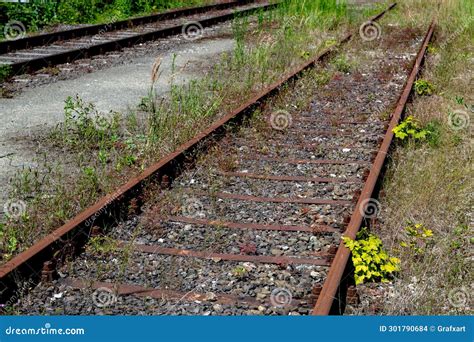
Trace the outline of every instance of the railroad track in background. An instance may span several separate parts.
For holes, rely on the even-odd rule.
[[[291,114],[282,110],[266,113],[269,124],[234,128],[257,109],[265,109],[265,103],[286,84],[296,84],[305,72],[326,61],[337,48],[351,40],[351,34],[313,60],[292,71],[281,80],[257,95],[113,193],[104,198],[0,268],[1,303],[11,303],[23,286],[34,287],[14,307],[17,312],[24,314],[58,313],[67,314],[89,314],[98,312],[109,314],[324,314],[343,313],[346,302],[355,299],[349,259],[350,253],[340,241],[341,234],[354,238],[364,220],[364,203],[372,197],[393,137],[392,129],[399,121],[422,63],[435,26],[433,22],[423,39],[423,33],[397,32],[398,28],[387,29],[377,49],[390,48],[383,54],[372,53],[363,73],[338,74],[317,94],[308,108]],[[395,104],[390,118],[381,118],[380,112]],[[378,21],[395,4],[371,20]]]
[[[277,4],[270,4],[266,1],[256,0],[240,0],[217,3],[212,5],[174,10],[162,13],[104,24],[88,26],[50,33],[36,35],[19,39],[0,42],[0,66],[8,66],[14,75],[26,72],[31,72],[63,63],[69,63],[78,59],[87,58],[160,38],[182,34],[190,40],[198,39],[203,29],[231,19],[237,16],[249,15],[261,10],[267,10],[275,8]]]

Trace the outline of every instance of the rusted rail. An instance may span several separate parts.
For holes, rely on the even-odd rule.
[[[400,120],[412,90],[414,83],[422,65],[428,45],[433,35],[435,27],[435,21],[433,21],[430,26],[422,45],[417,55],[414,65],[393,113],[392,112],[390,123],[381,145],[359,198],[344,235],[354,240],[364,220],[363,210],[362,205],[372,197],[384,165],[394,136],[393,130]],[[344,310],[341,306],[344,304],[345,289],[341,288],[345,280],[350,277],[347,267],[351,254],[348,248],[341,242],[339,246],[335,257],[317,302],[313,311],[314,315],[327,315],[333,313],[339,313]]]

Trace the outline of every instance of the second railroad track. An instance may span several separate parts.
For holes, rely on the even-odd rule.
[[[0,42],[0,64],[9,67],[11,74],[17,74],[34,71],[59,64],[71,62],[78,59],[87,58],[153,40],[179,34],[190,40],[198,39],[202,34],[205,28],[231,19],[237,16],[242,16],[275,8],[276,4],[270,4],[266,1],[242,0],[219,3],[213,5],[175,10],[163,13],[105,24],[88,26],[50,33],[42,34]]]

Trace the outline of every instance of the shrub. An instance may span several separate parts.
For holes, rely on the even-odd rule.
[[[9,77],[11,73],[11,67],[8,65],[1,65],[0,68],[0,82],[2,82],[9,78]]]
[[[414,87],[417,94],[417,95],[422,96],[428,96],[432,95],[435,89],[433,84],[425,80],[417,80],[415,83]]]
[[[405,227],[406,241],[401,241],[400,246],[414,252],[414,254],[419,255],[423,254],[425,249],[429,245],[431,245],[432,241],[433,232],[422,224],[411,224]]]
[[[400,260],[394,257],[390,257],[386,251],[383,248],[381,239],[374,235],[368,232],[367,228],[363,228],[357,235],[356,241],[346,237],[341,237],[345,245],[352,253],[352,259],[355,269],[354,273],[356,284],[373,281],[380,281],[384,282],[389,281],[390,276],[394,273],[400,271]]]
[[[413,116],[409,116],[393,129],[393,133],[394,133],[396,138],[403,140],[408,137],[416,140],[424,140],[428,134],[427,130],[421,128],[419,124]]]

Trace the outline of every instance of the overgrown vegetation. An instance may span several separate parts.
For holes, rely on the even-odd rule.
[[[369,13],[350,14],[344,5],[338,5],[336,0],[303,2],[294,0],[287,2],[275,11],[258,13],[251,22],[248,18],[238,18],[231,24],[236,46],[232,53],[225,54],[203,78],[192,81],[185,85],[179,85],[171,81],[168,95],[164,97],[157,96],[152,86],[149,95],[142,100],[139,108],[125,115],[116,113],[99,113],[93,105],[85,102],[79,97],[68,98],[65,103],[65,121],[50,133],[49,141],[54,147],[50,153],[57,154],[58,162],[51,162],[52,155],[39,157],[36,163],[39,167],[25,169],[14,178],[10,198],[15,201],[25,201],[27,215],[19,217],[4,217],[4,260],[25,249],[40,237],[54,229],[104,195],[110,192],[130,177],[140,172],[159,158],[165,155],[206,127],[219,116],[241,104],[243,100],[282,77],[289,69],[315,55],[345,31],[345,26],[352,22],[366,17]],[[10,253],[6,247],[13,233],[18,242]],[[152,77],[152,85],[159,76],[159,64],[155,64]],[[330,76],[322,71],[321,83],[327,82]]]

